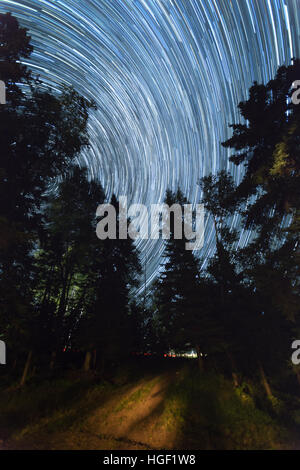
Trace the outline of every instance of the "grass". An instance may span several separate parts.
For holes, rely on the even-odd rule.
[[[56,432],[66,428],[82,418],[94,407],[97,400],[104,401],[115,387],[107,382],[96,384],[91,380],[60,378],[62,379],[47,380],[40,383],[30,383],[22,389],[4,389],[0,391],[0,438],[5,439],[20,435],[28,431],[34,431],[42,423],[48,427],[49,431]]]
[[[284,447],[289,437],[289,433],[285,427],[265,410],[259,409],[256,404],[255,393],[245,393],[242,387],[234,388],[231,382],[220,375],[210,374],[202,375],[194,371],[187,369],[181,371],[181,375],[174,385],[170,388],[165,401],[164,411],[160,418],[160,424],[165,427],[177,429],[177,447],[193,449],[274,449]]]
[[[114,410],[115,412],[119,412],[125,409],[127,409],[133,406],[139,401],[143,400],[143,398],[147,396],[157,381],[157,376],[153,379],[148,381],[128,396],[121,400]]]

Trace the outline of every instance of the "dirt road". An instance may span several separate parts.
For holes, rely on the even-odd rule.
[[[177,430],[173,423],[168,422],[165,413],[165,394],[175,378],[175,374],[163,374],[154,378],[144,379],[136,385],[119,390],[103,403],[96,404],[92,412],[63,432],[49,432],[49,419],[44,427],[42,422],[37,425],[35,430],[30,429],[29,433],[23,433],[12,441],[5,443],[5,448],[10,449],[84,449],[88,450],[101,449],[141,450],[146,449],[172,449],[176,440]]]

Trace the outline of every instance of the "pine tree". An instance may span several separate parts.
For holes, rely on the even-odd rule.
[[[201,285],[198,261],[192,251],[186,249],[187,240],[184,235],[184,227],[183,212],[179,214],[170,210],[170,238],[165,242],[164,263],[159,277],[154,287],[154,295],[156,311],[155,320],[160,331],[158,332],[165,349],[174,348],[178,350],[197,349],[199,365],[203,370],[203,363],[202,359],[209,347],[211,336],[214,331],[214,326],[209,315],[209,310],[204,300]],[[166,194],[165,203],[172,209],[172,204],[177,204],[183,209],[184,204],[189,203],[178,188],[176,194],[168,190]],[[182,226],[182,238],[175,238],[175,222],[177,227]]]
[[[251,228],[253,236],[250,244],[241,251],[241,259],[244,269],[245,276],[253,290],[255,318],[252,348],[258,363],[262,379],[268,395],[270,391],[262,363],[262,356],[269,370],[282,370],[290,352],[288,344],[292,342],[292,321],[296,330],[299,323],[299,205],[300,198],[299,187],[299,157],[300,153],[299,140],[299,125],[300,111],[290,98],[293,92],[292,83],[300,76],[300,62],[297,58],[292,65],[280,67],[274,79],[263,85],[255,83],[250,89],[249,99],[238,106],[245,123],[232,125],[234,135],[222,145],[233,149],[237,152],[230,158],[236,165],[245,164],[245,174],[235,194],[239,201],[244,203],[243,217],[247,228]]]
[[[235,357],[235,353],[240,349],[241,344],[239,341],[239,330],[241,326],[241,317],[243,313],[241,302],[243,295],[242,275],[238,270],[236,251],[237,231],[230,226],[230,220],[232,216],[238,209],[237,202],[235,196],[235,187],[232,177],[224,171],[220,171],[217,175],[210,175],[202,178],[200,182],[200,186],[202,190],[202,202],[208,214],[212,219],[215,232],[215,238],[216,248],[215,253],[208,262],[207,271],[208,276],[212,283],[215,293],[213,303],[214,304],[213,313],[216,321],[220,328],[218,349],[226,354],[229,360],[235,385],[237,385],[237,369]]]
[[[107,238],[101,241],[102,249],[101,259],[95,260],[95,265],[98,269],[99,274],[96,280],[94,291],[94,300],[90,309],[90,315],[79,324],[79,335],[81,326],[85,332],[85,341],[89,351],[93,349],[97,350],[97,355],[101,369],[104,370],[106,364],[114,361],[118,362],[128,355],[133,346],[132,327],[132,312],[130,306],[133,291],[138,285],[138,279],[141,269],[138,252],[131,238],[122,239],[118,238],[120,224],[119,215],[119,204],[117,198],[113,195],[109,204],[115,208],[116,218],[116,239]],[[129,223],[128,219],[127,228]]]

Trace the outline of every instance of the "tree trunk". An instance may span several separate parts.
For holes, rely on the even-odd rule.
[[[259,364],[259,370],[261,378],[262,383],[266,393],[269,399],[270,398],[272,397],[272,392],[266,376],[262,365],[260,361]]]
[[[105,359],[102,351],[102,354],[100,356],[100,368],[99,365],[99,359],[98,362],[98,372],[99,372],[101,377],[103,377],[105,369]]]
[[[32,356],[32,351],[29,351],[27,357],[23,373],[20,383],[20,386],[23,386],[25,384],[28,374],[31,362]]]
[[[98,350],[94,349],[93,354],[93,370],[96,370],[97,358],[97,351]]]
[[[51,355],[50,366],[49,365],[51,371],[52,369],[53,371],[55,362],[56,356],[56,351],[52,351]]]
[[[200,348],[197,344],[196,348],[198,364],[199,369],[202,373],[204,371],[204,367],[203,358],[202,354],[200,350]]]
[[[234,357],[232,353],[228,351],[227,352],[227,356],[229,360],[231,368],[231,373],[234,386],[237,387],[239,386],[239,382],[238,378],[237,369]]]
[[[296,369],[295,370],[295,371],[298,383],[300,386],[300,369],[298,368]]]
[[[90,370],[91,356],[92,358],[91,351],[86,351],[86,352],[83,368],[84,371],[88,371]]]

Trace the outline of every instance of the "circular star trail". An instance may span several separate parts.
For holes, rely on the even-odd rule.
[[[229,124],[238,121],[237,104],[247,98],[247,92],[253,81],[266,82],[273,77],[279,65],[290,64],[292,57],[299,57],[299,37],[300,31],[299,0],[51,0],[2,1],[0,3],[0,12],[11,11],[30,32],[34,51],[26,63],[48,85],[55,91],[61,83],[72,84],[79,93],[96,101],[98,109],[90,114],[89,127],[91,147],[82,153],[79,161],[88,167],[91,176],[99,179],[104,187],[108,197],[114,192],[117,196],[126,195],[129,203],[141,203],[148,206],[162,202],[167,186],[175,190],[179,185],[192,204],[199,202],[199,187],[196,182],[201,176],[224,169],[231,171],[236,181],[240,181],[242,169],[229,164],[229,152],[219,144],[230,136]],[[147,271],[148,283],[153,280],[159,268],[163,246],[162,241],[140,240],[137,244]],[[214,233],[209,218],[206,223],[204,246],[200,254],[205,260],[214,252]],[[248,234],[242,232],[239,244],[246,244]],[[237,216],[232,219],[233,226],[240,224]]]

